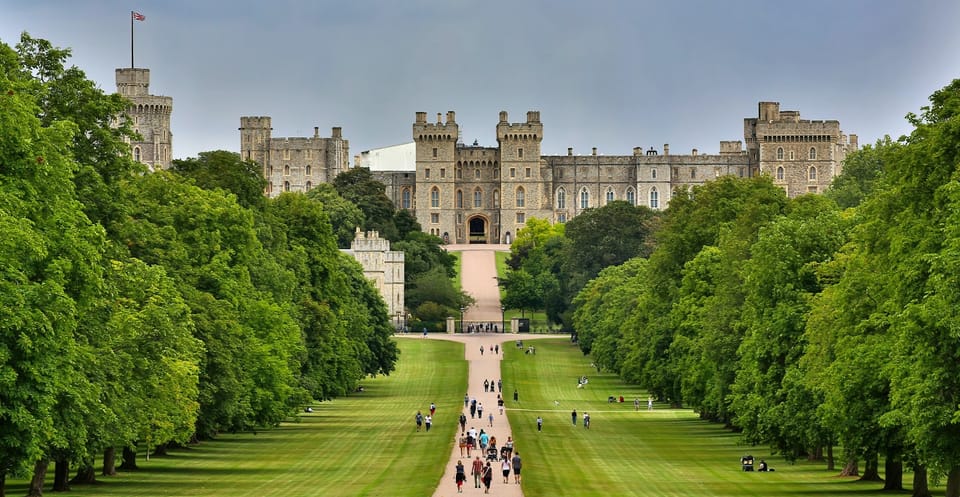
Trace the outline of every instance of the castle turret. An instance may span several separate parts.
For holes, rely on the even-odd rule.
[[[272,133],[271,118],[267,116],[243,116],[241,120],[240,132],[241,138],[241,159],[254,161],[261,165],[263,176],[268,182],[264,193],[269,195],[275,188],[269,154]]]
[[[444,122],[442,113],[437,113],[437,123],[427,123],[426,112],[417,112],[412,131],[415,146],[417,191],[415,195],[415,216],[423,228],[430,233],[449,240],[455,231],[456,221],[453,211],[454,201],[453,196],[444,185],[453,181],[456,161],[456,148],[459,137],[459,127],[455,120],[455,112],[449,111]]]
[[[169,167],[172,156],[172,135],[170,127],[170,117],[172,112],[173,102],[171,97],[151,95],[149,91],[150,75],[149,69],[139,68],[122,68],[116,70],[115,74],[118,94],[132,102],[126,113],[131,122],[133,130],[141,136],[142,140],[130,142],[133,159],[145,164],[152,169],[163,169]]]

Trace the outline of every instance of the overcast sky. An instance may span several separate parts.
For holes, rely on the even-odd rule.
[[[239,118],[248,115],[271,116],[275,136],[309,136],[317,125],[323,137],[340,125],[354,155],[366,150],[410,141],[416,111],[426,111],[432,121],[437,112],[456,111],[463,141],[494,147],[498,111],[508,110],[511,122],[524,122],[527,110],[539,110],[544,127],[543,154],[565,154],[567,146],[584,155],[597,146],[600,154],[629,155],[634,147],[671,145],[671,153],[718,153],[720,140],[742,139],[742,118],[756,116],[758,101],[779,101],[783,110],[799,110],[803,119],[838,119],[844,132],[858,134],[861,144],[910,132],[904,116],[928,103],[928,96],[960,75],[960,2],[953,0],[698,0],[694,1],[592,0],[343,0],[337,1],[251,0],[0,0],[0,40],[14,46],[23,30],[74,51],[72,61],[107,92],[116,91],[114,69],[130,65],[130,10],[141,12],[147,20],[135,24],[136,66],[151,69],[151,94],[173,96],[174,157],[183,158],[218,149],[239,151]]]

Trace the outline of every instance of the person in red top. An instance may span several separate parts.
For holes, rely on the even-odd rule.
[[[481,488],[481,480],[484,468],[483,462],[478,455],[474,461],[473,460],[471,473],[474,477],[475,483],[475,488]]]

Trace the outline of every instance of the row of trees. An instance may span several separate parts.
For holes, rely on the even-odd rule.
[[[40,495],[48,466],[55,462],[55,490],[67,489],[70,464],[80,468],[73,482],[92,481],[95,461],[102,457],[104,475],[136,465],[135,450],[163,450],[165,445],[212,437],[219,433],[275,426],[312,399],[329,399],[352,391],[364,376],[391,373],[398,358],[393,326],[381,297],[352,258],[338,251],[338,233],[369,224],[362,210],[335,191],[321,189],[314,195],[285,194],[272,201],[263,197],[264,182],[257,165],[228,152],[211,152],[175,163],[171,171],[150,173],[130,159],[131,124],[123,117],[127,104],[119,95],[106,95],[77,68],[64,66],[70,52],[24,34],[15,48],[0,42],[0,494],[7,475],[33,474],[30,495]],[[420,239],[409,219],[403,230],[421,244],[414,264],[443,266],[439,240]],[[346,177],[341,191],[351,191]]]
[[[847,473],[857,471],[857,461],[865,462],[864,478],[880,480],[879,461],[885,462],[885,489],[901,489],[904,464],[914,471],[913,495],[928,495],[927,474],[946,476],[948,497],[960,494],[960,246],[960,79],[932,95],[921,115],[908,115],[914,131],[896,142],[886,138],[847,157],[842,174],[828,193],[788,199],[768,178],[721,178],[673,198],[655,233],[651,255],[605,268],[573,300],[573,322],[582,348],[600,366],[650,389],[659,398],[695,409],[703,418],[723,422],[741,431],[746,442],[767,445],[790,459],[825,455],[832,468],[832,446],[843,447]]]

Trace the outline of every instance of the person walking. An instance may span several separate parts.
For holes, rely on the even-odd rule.
[[[415,416],[416,426],[416,430],[417,432],[421,431],[422,426],[424,419],[422,413],[418,410]]]
[[[577,418],[578,418],[576,410],[574,409],[573,411],[572,409],[571,416],[572,423],[575,427],[577,423]]]
[[[522,463],[519,452],[514,452],[512,459],[512,466],[514,478],[516,484],[521,484],[521,475]]]
[[[481,488],[481,483],[482,475],[484,467],[479,455],[478,455],[472,464],[472,468],[471,473],[474,477],[475,483],[475,488]]]
[[[515,389],[513,396],[514,401],[517,402],[518,402],[518,391],[519,390]]]
[[[480,349],[481,356],[483,356],[484,352],[484,348],[481,344]]]
[[[584,412],[583,419],[583,425],[585,429],[589,429],[590,427],[590,415],[586,412]]]
[[[502,397],[498,394],[498,398],[497,402],[499,410],[501,417],[504,413],[504,401]]]
[[[465,469],[462,463],[459,459],[456,466],[456,471],[455,480],[457,488],[457,493],[462,493],[462,487],[466,479]]]
[[[485,488],[484,493],[489,493],[490,487],[492,482],[493,474],[493,469],[489,460],[483,470],[482,482],[483,482]]]
[[[640,407],[640,403],[639,398],[635,398],[635,399],[634,403],[635,411],[639,411]]]
[[[476,415],[477,403],[475,399],[472,399],[470,403],[470,416],[472,420]]]
[[[493,427],[494,417],[493,413],[490,413],[488,417],[489,423],[489,427]]]
[[[511,468],[511,461],[506,458],[504,458],[501,465],[503,479],[503,483],[508,484],[509,482],[509,476]]]
[[[653,411],[653,398],[652,396],[648,396],[647,406],[647,410],[649,411]]]
[[[488,392],[490,384],[488,380],[485,379],[484,382],[484,392]]]
[[[459,423],[461,427],[461,433],[462,435],[465,431],[465,425],[467,420],[466,415],[462,412],[459,418]]]
[[[478,419],[483,419],[482,415],[483,411],[483,407],[481,402],[480,404],[478,401],[477,408],[477,415]]]
[[[430,415],[432,416],[434,415],[436,410],[436,406],[435,403],[431,403],[430,406]]]
[[[536,421],[537,425],[537,431],[540,432],[542,431],[543,420],[541,416],[538,416]]]
[[[469,403],[469,397],[467,393],[465,393],[464,398],[464,408],[467,408]]]
[[[425,431],[428,432],[430,431],[432,424],[432,416],[428,415],[427,415],[424,420],[425,424]]]
[[[502,393],[502,379],[498,379],[497,384],[498,392]]]

